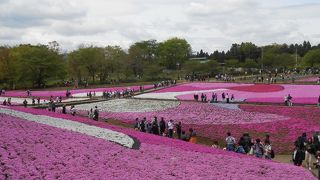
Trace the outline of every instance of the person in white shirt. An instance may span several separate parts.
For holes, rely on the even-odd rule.
[[[70,109],[71,114],[74,116],[76,115],[76,109],[74,105],[72,105]]]
[[[168,125],[168,134],[170,138],[173,138],[173,131],[174,127],[173,120],[170,120],[167,125]]]
[[[267,159],[271,160],[272,159],[271,155],[272,149],[272,147],[269,140],[265,140],[264,149],[264,153],[265,159]]]
[[[235,149],[235,145],[236,141],[234,137],[230,135],[232,134],[229,132],[228,131],[226,140],[227,148],[226,146],[227,151],[234,151]]]

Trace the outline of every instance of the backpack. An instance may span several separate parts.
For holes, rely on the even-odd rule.
[[[274,150],[271,150],[270,155],[273,160],[275,158],[275,154]]]

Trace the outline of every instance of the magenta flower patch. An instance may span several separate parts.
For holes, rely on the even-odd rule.
[[[133,130],[120,128],[108,125],[102,122],[93,122],[87,119],[44,111],[32,109],[15,108],[15,109],[34,114],[39,114],[68,119],[122,132],[137,138],[141,141],[141,146],[139,150],[132,150],[104,140],[69,131],[31,122],[5,115],[0,114],[1,119],[0,124],[0,160],[1,166],[0,179],[240,179],[291,179],[295,180],[302,179],[307,180],[316,179],[312,174],[305,169],[288,164],[284,164],[241,155],[194,144],[184,142],[167,138],[145,134]]]

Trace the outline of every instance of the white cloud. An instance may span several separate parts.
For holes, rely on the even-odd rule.
[[[127,49],[133,42],[150,39],[156,39],[160,41],[176,36],[186,38],[195,50],[204,49],[211,52],[216,49],[225,50],[233,43],[239,43],[243,41],[251,41],[259,45],[274,43],[294,43],[308,40],[315,44],[320,43],[319,30],[320,15],[317,10],[320,9],[320,3],[314,0],[298,0],[294,2],[287,0],[256,1],[252,0],[175,0],[130,0],[114,1],[94,0],[90,1],[80,0],[71,0],[67,1],[61,0],[0,0],[0,40],[1,44],[33,43],[45,43],[55,40],[61,44],[62,48],[70,50],[83,43],[103,46],[108,45],[120,45]]]

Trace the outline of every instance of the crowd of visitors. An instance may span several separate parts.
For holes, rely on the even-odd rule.
[[[146,117],[145,117],[141,120],[140,121],[137,117],[133,128],[139,131],[152,134],[166,137],[173,138],[175,137],[184,141],[192,142],[193,143],[197,143],[197,137],[196,133],[194,129],[190,128],[188,134],[183,130],[182,129],[182,123],[180,122],[176,123],[175,124],[173,120],[169,120],[168,122],[165,121],[163,117],[161,117],[159,122],[158,123],[158,118],[155,116],[151,121],[147,121]]]
[[[200,99],[200,101],[205,103],[208,102],[213,103],[217,103],[218,101],[218,94],[214,92],[212,92],[211,100],[208,99],[206,94],[202,93],[201,92],[200,98],[199,100],[199,95],[198,93],[194,94],[194,100],[198,102]],[[224,102],[229,103],[235,100],[235,97],[233,93],[231,96],[231,98],[228,93],[226,93],[222,92],[221,97],[221,102]]]
[[[134,89],[126,88],[126,89],[114,91],[103,91],[102,93],[102,97],[106,99],[114,98],[129,97],[134,95]],[[87,97],[91,98],[96,97],[96,92],[94,91],[90,91],[88,92],[87,93]]]
[[[187,75],[185,76],[185,80],[188,81],[192,81],[190,82],[196,81],[200,81],[202,82],[209,81],[211,77],[211,74],[204,74],[192,73],[194,74]]]
[[[244,133],[240,138],[238,142],[236,140],[231,134],[230,132],[227,133],[226,142],[226,148],[224,148],[228,151],[232,151],[237,153],[253,155],[257,157],[258,158],[272,159],[276,156],[272,148],[269,135],[266,135],[265,139],[262,143],[259,138],[254,141],[253,140],[250,136],[249,133]],[[217,141],[216,143],[214,143],[213,147],[218,147]]]
[[[2,104],[4,106],[8,106],[6,105],[10,106],[12,105],[11,102],[11,97],[8,97],[6,100],[5,98]]]
[[[174,85],[176,85],[177,81],[176,83],[176,80],[166,80],[164,81],[163,81],[156,83],[153,84],[154,89],[156,89],[162,87],[168,87]],[[141,87],[140,90],[141,92]]]
[[[309,170],[311,170],[313,165],[317,165],[315,166],[319,168],[320,161],[320,134],[319,132],[315,132],[312,137],[308,138],[306,133],[304,133],[300,136],[297,139],[294,143],[295,147],[293,154],[293,159],[294,165],[298,166],[302,166],[303,161],[306,161],[306,165]],[[315,157],[316,161],[316,162],[313,163],[312,161]]]
[[[218,81],[231,82],[235,82],[235,78],[231,75],[225,74],[219,74],[215,76],[215,79]]]

